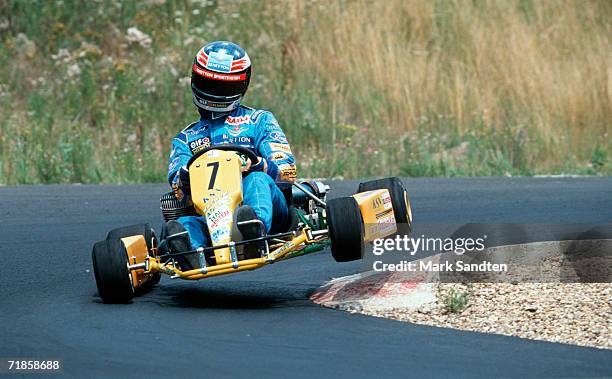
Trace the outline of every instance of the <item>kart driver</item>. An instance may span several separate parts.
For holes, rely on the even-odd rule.
[[[193,61],[191,79],[192,99],[201,117],[176,135],[173,140],[168,169],[168,179],[179,201],[184,195],[189,195],[189,174],[187,164],[192,155],[209,146],[228,143],[248,147],[259,157],[257,162],[247,162],[243,169],[243,206],[237,210],[237,222],[258,219],[264,223],[266,232],[272,232],[288,223],[288,207],[284,196],[279,187],[284,182],[293,182],[296,177],[295,161],[286,137],[272,113],[264,110],[256,110],[240,104],[248,88],[251,75],[251,63],[246,51],[236,44],[224,41],[215,41],[201,48]],[[168,242],[169,248],[176,251],[184,251],[208,246],[210,241],[204,216],[185,216],[167,223],[167,236],[180,235]],[[260,237],[262,233],[256,224],[251,223],[239,228],[244,239]],[[195,266],[194,260],[189,258],[190,266]],[[184,236],[186,230],[189,237]]]

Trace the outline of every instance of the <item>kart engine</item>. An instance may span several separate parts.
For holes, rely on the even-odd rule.
[[[173,191],[165,194],[161,197],[160,201],[162,213],[165,222],[178,219],[179,217],[186,216],[193,216],[197,215],[197,214],[192,204],[188,201],[187,197],[184,197],[180,200],[177,199]]]
[[[322,201],[325,201],[326,195],[329,189],[329,186],[320,181],[312,180],[308,181],[299,181],[298,183],[300,184],[312,194],[318,198]],[[313,202],[313,199],[300,189],[294,186],[293,185],[292,190],[293,205],[297,207],[306,210],[310,209],[310,202]]]

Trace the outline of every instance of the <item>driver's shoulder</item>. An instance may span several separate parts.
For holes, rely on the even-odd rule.
[[[200,122],[201,121],[197,120],[189,124],[175,135],[174,139],[184,143],[185,144],[187,144],[189,140],[189,136],[193,134],[199,126]]]
[[[257,124],[273,116],[269,110],[252,108],[244,105],[240,105],[239,108],[238,107],[236,116],[248,117],[250,124]]]

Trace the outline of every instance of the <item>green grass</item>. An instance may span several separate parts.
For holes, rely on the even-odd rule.
[[[534,2],[526,0],[502,2],[459,1],[365,2],[334,1],[313,3],[270,1],[235,2],[173,0],[76,2],[68,1],[7,0],[0,2],[0,184],[51,183],[123,183],[164,181],[171,138],[197,115],[191,101],[187,78],[194,54],[203,43],[219,39],[232,40],[246,47],[254,63],[253,80],[244,104],[273,110],[290,139],[301,177],[442,176],[565,174],[612,175],[612,145],[609,135],[612,106],[609,88],[610,44],[612,9],[607,1]],[[134,26],[151,38],[151,42],[130,40],[127,31]],[[377,61],[372,55],[386,50]],[[509,46],[516,39],[524,45]]]
[[[467,285],[467,289],[462,291],[458,291],[454,289],[450,289],[450,291],[446,294],[442,300],[443,308],[446,313],[451,313],[458,314],[464,311],[468,305],[469,299],[473,291],[473,286],[471,283]]]

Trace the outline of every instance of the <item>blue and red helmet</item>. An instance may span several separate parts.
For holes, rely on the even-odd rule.
[[[194,104],[201,109],[213,112],[229,112],[238,107],[248,88],[251,74],[251,63],[247,52],[235,43],[224,41],[216,41],[203,46],[196,56],[192,67],[191,84]]]

